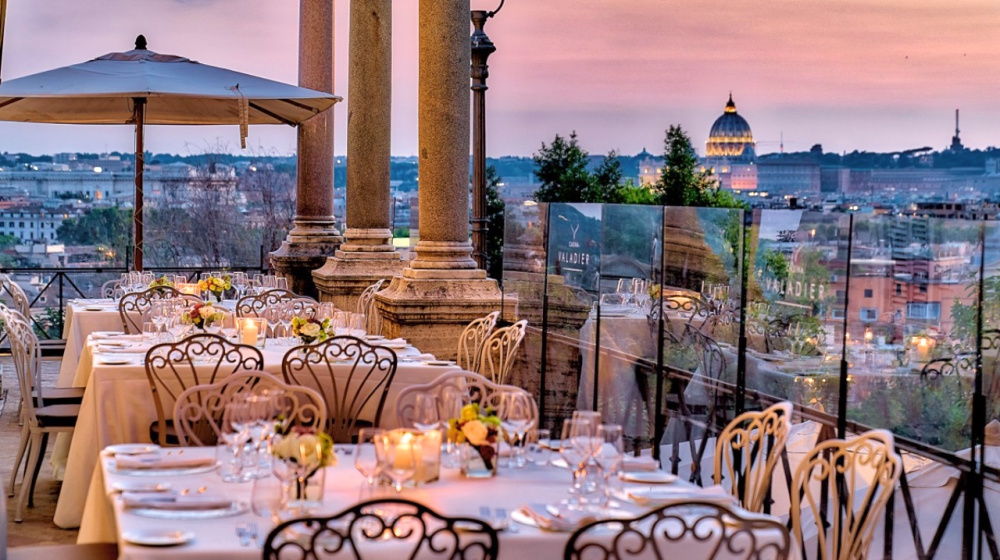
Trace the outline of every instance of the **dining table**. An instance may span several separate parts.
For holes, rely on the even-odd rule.
[[[96,469],[100,450],[114,444],[150,442],[149,427],[156,419],[155,405],[144,366],[146,353],[153,343],[142,336],[98,331],[91,333],[81,351],[72,385],[85,388],[77,423],[68,446],[57,446],[53,450],[53,461],[65,463],[65,473],[54,517],[55,525],[64,528],[75,528],[80,526],[90,485]],[[372,340],[371,344],[388,344],[395,347],[398,360],[396,372],[388,391],[381,419],[382,427],[396,427],[395,403],[399,392],[409,386],[428,383],[445,373],[462,370],[454,362],[437,360],[400,340]],[[264,359],[263,371],[281,377],[282,360],[297,344],[288,339],[268,339],[261,350]],[[351,362],[337,362],[332,367],[335,378],[342,379],[351,374]],[[374,421],[377,399],[371,399],[361,413],[361,418]],[[173,402],[165,402],[165,410],[172,411]]]
[[[273,525],[268,515],[257,517],[250,506],[253,482],[225,483],[211,469],[168,476],[118,469],[116,455],[102,453],[88,505],[88,514],[78,542],[118,542],[121,560],[152,560],[168,558],[190,560],[241,560],[261,557],[262,542]],[[560,558],[575,524],[568,524],[556,530],[544,530],[523,513],[528,506],[542,512],[554,507],[565,513],[564,501],[573,476],[570,470],[550,464],[529,463],[523,468],[501,467],[493,479],[466,479],[458,469],[443,468],[437,481],[403,488],[401,493],[381,485],[372,491],[353,465],[353,446],[335,446],[336,465],[327,468],[322,502],[311,515],[332,515],[369,497],[398,497],[424,504],[441,515],[483,519],[498,529],[499,559]],[[225,510],[225,515],[208,519],[190,519],[187,513],[142,512],[127,506],[119,488],[155,481],[174,494],[203,493],[233,505]],[[651,490],[665,501],[653,503],[620,499],[608,513],[587,514],[596,517],[633,517],[670,502],[702,499],[726,505],[732,500],[718,488],[700,489],[678,479],[652,487],[650,482],[619,481],[615,492],[624,497],[647,495]],[[132,542],[136,535],[155,534],[164,531],[182,534],[176,546],[163,547],[145,546]],[[705,545],[689,534],[684,539],[664,544],[675,558]],[[172,448],[171,453],[183,453],[193,458],[213,458],[216,450],[210,448]],[[375,557],[392,557],[392,538],[381,542],[369,543],[369,553],[383,547],[386,553]],[[238,527],[257,524],[259,539],[242,539]],[[781,538],[778,530],[758,533],[762,542],[774,542]],[[720,550],[720,559],[731,558]],[[615,534],[606,532],[608,543]]]

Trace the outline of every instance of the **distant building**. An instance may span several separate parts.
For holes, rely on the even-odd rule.
[[[719,181],[722,188],[740,191],[754,190],[758,189],[758,172],[756,164],[756,151],[751,128],[745,119],[737,113],[731,93],[723,113],[712,125],[706,145],[704,163],[704,168],[712,170]]]
[[[804,194],[821,192],[821,172],[819,163],[814,156],[798,154],[773,154],[767,157],[761,158],[757,163],[757,188],[775,194]]]
[[[50,211],[37,206],[28,207],[11,208],[0,211],[0,234],[14,236],[24,243],[36,241],[55,241],[57,237],[57,230],[64,220],[77,215],[76,211]]]

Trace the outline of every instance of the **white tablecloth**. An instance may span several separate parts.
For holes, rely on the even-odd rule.
[[[148,428],[156,419],[155,407],[141,358],[137,355],[133,365],[102,365],[95,362],[91,346],[84,345],[73,386],[87,387],[66,461],[66,471],[54,518],[55,525],[64,528],[74,528],[80,525],[88,488],[97,463],[99,450],[109,445],[121,443],[149,442]],[[382,417],[382,425],[389,427],[395,427],[395,403],[398,392],[409,385],[429,383],[445,372],[456,371],[456,367],[429,366],[421,362],[406,362],[404,357],[420,353],[412,350],[396,352],[401,358],[387,397]],[[282,356],[290,347],[278,347],[269,342],[264,351],[264,370],[280,377]],[[334,365],[334,371],[348,375],[350,365]],[[371,402],[370,410],[370,414],[374,415],[375,403]]]
[[[259,559],[261,551],[255,547],[240,547],[234,528],[238,522],[257,522],[264,533],[268,523],[249,512],[235,517],[196,521],[167,521],[140,517],[122,510],[120,497],[112,495],[109,500],[104,490],[117,480],[139,478],[108,474],[101,468],[91,492],[90,500],[104,502],[102,507],[88,507],[87,525],[80,532],[80,542],[108,542],[120,536],[119,531],[168,528],[193,532],[196,539],[191,543],[175,548],[153,548],[130,545],[119,540],[120,560],[179,558],[187,560]],[[501,469],[497,478],[490,480],[466,480],[455,470],[442,470],[442,480],[423,487],[404,489],[402,497],[423,503],[444,515],[480,517],[480,506],[507,508],[508,513],[527,503],[555,503],[565,497],[572,476],[568,470],[530,465],[523,469]],[[518,526],[516,531],[507,530],[500,533],[500,557],[514,559],[545,559],[561,557],[570,533],[547,532],[532,527]],[[323,513],[335,513],[358,501],[363,478],[354,470],[350,455],[339,454],[339,464],[327,471]],[[223,484],[214,473],[199,475],[170,477],[157,480],[170,482],[175,489],[207,487],[211,492],[219,492],[249,502],[252,483]],[[666,556],[681,558],[692,542],[677,542],[677,555]],[[191,449],[185,453],[213,454],[213,449]],[[637,514],[643,511],[637,507],[631,512]],[[106,465],[113,460],[106,458],[102,463]]]
[[[123,326],[117,308],[117,304],[113,304],[106,300],[75,300],[66,304],[65,330],[66,346],[61,365],[58,381],[58,387],[70,387],[83,385],[74,385],[74,380],[86,340],[91,333],[101,331],[121,331]],[[101,307],[100,311],[95,309]]]

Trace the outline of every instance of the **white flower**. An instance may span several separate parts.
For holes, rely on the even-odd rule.
[[[478,420],[472,420],[462,424],[462,431],[471,445],[482,445],[487,444],[488,429],[484,423]]]
[[[320,325],[310,322],[303,325],[300,329],[300,335],[310,337],[315,337],[319,336],[321,329]]]
[[[210,306],[202,306],[198,312],[202,319],[207,319],[211,317],[215,313],[214,309]]]

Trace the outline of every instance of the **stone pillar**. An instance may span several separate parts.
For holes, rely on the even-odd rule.
[[[362,291],[377,280],[390,278],[402,272],[404,264],[392,245],[390,180],[391,78],[391,0],[352,0],[350,22],[349,90],[347,157],[347,208],[345,240],[334,257],[328,259],[323,267],[313,272],[313,278],[323,301],[332,301],[340,309],[353,310]]]
[[[501,296],[495,281],[487,278],[485,271],[476,267],[469,238],[470,81],[469,0],[419,0],[419,159],[420,170],[419,209],[420,240],[415,249],[416,257],[400,276],[395,277],[389,287],[376,296],[377,306],[384,319],[384,335],[406,337],[420,348],[444,358],[455,356],[458,336],[469,321],[500,308]]]
[[[297,204],[293,227],[279,249],[269,255],[276,272],[288,277],[290,289],[300,294],[316,296],[311,272],[325,263],[327,256],[332,255],[343,240],[335,226],[333,214],[334,114],[332,108],[303,123],[298,127],[297,168]],[[334,41],[334,0],[300,0],[299,75],[299,86],[332,93],[334,82]]]

